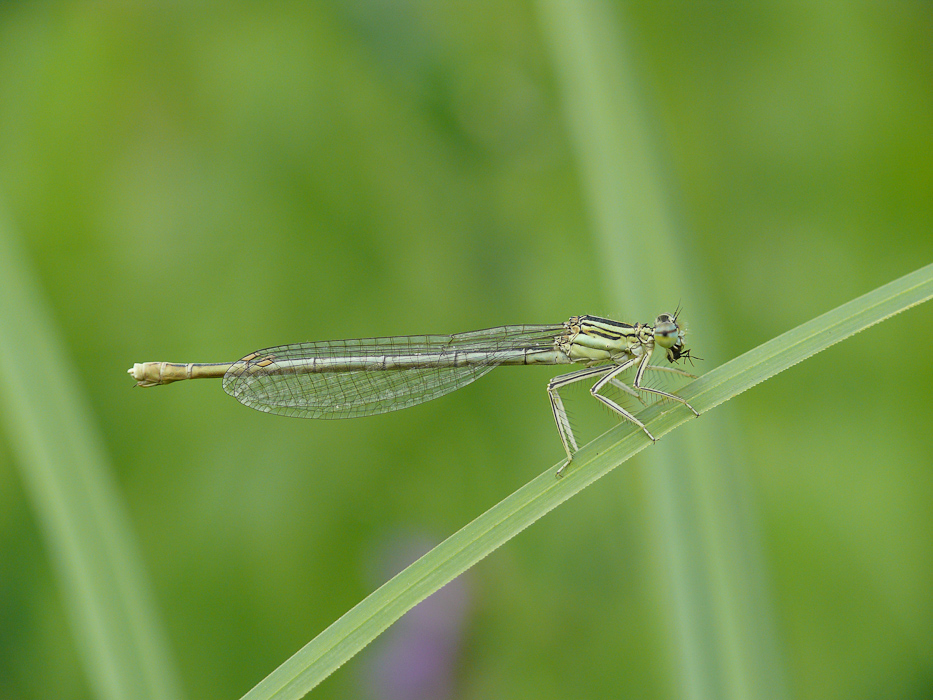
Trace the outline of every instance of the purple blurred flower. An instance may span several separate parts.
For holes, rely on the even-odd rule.
[[[412,609],[375,641],[368,655],[364,652],[366,696],[382,700],[443,700],[454,697],[458,665],[468,606],[468,584],[460,576]],[[393,575],[428,551],[434,545],[426,537],[398,534],[387,544],[379,549],[377,567],[380,582]]]

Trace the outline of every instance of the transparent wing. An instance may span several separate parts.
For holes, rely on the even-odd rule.
[[[562,325],[525,325],[500,327],[453,335],[425,335],[300,343],[274,347],[258,351],[235,363],[226,373],[223,380],[224,390],[243,404],[261,411],[297,417],[332,419],[352,418],[403,409],[441,396],[469,384],[503,362],[514,361],[521,352],[549,352],[554,350],[554,337],[564,330]],[[307,371],[311,360],[330,364],[328,371]],[[370,367],[363,369],[334,369],[334,367],[359,365],[361,360]],[[469,357],[469,364],[453,366],[453,357]],[[402,365],[388,370],[384,366]]]

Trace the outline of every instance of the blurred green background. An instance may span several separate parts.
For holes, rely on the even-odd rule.
[[[930,3],[754,3],[348,2],[314,3],[3,3],[0,7],[0,236],[7,261],[33,291],[0,318],[3,342],[38,360],[49,343],[31,324],[43,314],[64,365],[5,368],[36,386],[35,415],[54,416],[58,382],[73,388],[77,409],[57,424],[66,451],[71,430],[86,430],[127,525],[113,530],[142,561],[141,579],[168,651],[162,667],[167,697],[237,698],[394,572],[562,458],[544,387],[554,368],[502,368],[473,387],[407,411],[354,421],[297,421],[246,410],[209,382],[137,391],[124,370],[139,361],[229,361],[261,347],[305,340],[462,331],[509,323],[550,323],[584,312],[643,323],[681,303],[701,372],[933,259],[933,23]],[[318,697],[548,698],[669,697],[922,698],[933,694],[933,432],[931,426],[933,308],[921,306],[844,342],[688,424],[531,527],[376,641],[315,691]],[[102,698],[60,562],[70,544],[54,528],[30,454],[55,442],[20,406],[17,384],[6,381],[0,395],[0,698]],[[578,401],[580,429],[587,440],[613,424]]]

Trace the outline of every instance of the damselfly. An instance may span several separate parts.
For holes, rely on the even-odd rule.
[[[500,365],[583,364],[585,368],[551,379],[546,390],[567,458],[558,476],[579,449],[558,391],[567,385],[589,379],[596,379],[589,393],[622,417],[640,427],[652,441],[657,440],[638,418],[601,392],[609,384],[639,399],[639,391],[678,402],[699,415],[684,398],[642,383],[648,370],[670,372],[689,377],[695,376],[677,368],[649,364],[655,347],[665,350],[668,363],[690,358],[676,314],[661,314],[653,325],[624,323],[593,316],[576,316],[559,325],[527,325],[505,326],[452,335],[405,336],[290,344],[259,350],[233,363],[187,364],[152,362],[137,364],[128,371],[142,388],[194,378],[223,378],[223,389],[242,403],[260,411],[291,416],[328,419],[350,418],[394,411],[434,399],[466,385]],[[631,387],[616,378],[632,366],[636,371]]]

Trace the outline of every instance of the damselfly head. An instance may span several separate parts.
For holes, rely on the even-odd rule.
[[[655,344],[666,349],[669,362],[676,363],[680,358],[691,359],[690,351],[684,347],[684,339],[685,331],[677,324],[677,315],[661,314],[656,318],[654,328]]]
[[[661,314],[656,318],[653,330],[655,341],[657,345],[666,349],[670,349],[676,346],[682,346],[684,333],[679,327],[675,316],[668,314]]]

